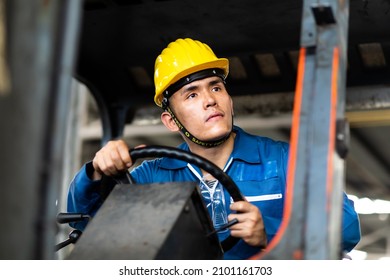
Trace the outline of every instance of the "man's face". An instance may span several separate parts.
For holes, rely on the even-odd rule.
[[[192,82],[184,86],[171,97],[169,101],[172,109],[176,116],[189,132],[202,141],[210,141],[217,140],[229,134],[232,128],[232,122],[233,106],[231,98],[228,93],[223,82],[219,77],[215,76]]]

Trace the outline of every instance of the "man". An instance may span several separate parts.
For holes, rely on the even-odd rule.
[[[246,259],[259,252],[260,248],[265,248],[275,235],[280,225],[283,213],[288,153],[288,144],[263,137],[248,134],[238,127],[233,125],[233,104],[225,86],[225,80],[229,71],[228,59],[217,58],[209,46],[196,40],[186,38],[170,43],[156,59],[155,68],[155,103],[162,108],[161,121],[170,131],[180,133],[185,141],[178,148],[192,152],[207,159],[225,171],[236,183],[247,200],[232,203],[228,193],[222,189],[219,183],[203,170],[179,160],[164,158],[149,161],[145,161],[131,172],[132,178],[138,183],[168,182],[175,181],[195,181],[199,183],[203,197],[210,213],[215,229],[234,219],[239,221],[227,230],[219,232],[219,240],[224,240],[229,234],[241,240],[223,255],[225,259]],[[133,163],[129,153],[129,148],[123,140],[115,140],[107,143],[95,156],[92,162],[86,164],[71,183],[68,200],[68,211],[94,214],[100,205],[100,195],[96,190],[103,175],[113,176],[130,168]],[[343,216],[343,250],[350,251],[360,239],[360,229],[358,217],[351,202],[344,193]],[[85,225],[76,223],[75,227],[82,229]]]

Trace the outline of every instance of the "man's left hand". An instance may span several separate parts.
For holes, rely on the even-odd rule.
[[[237,237],[242,239],[248,244],[252,246],[265,247],[267,243],[267,239],[264,225],[261,213],[257,207],[250,203],[246,201],[238,201],[231,204],[230,209],[237,212],[229,215],[228,218],[229,222],[235,218],[238,220],[238,223],[230,227],[232,237]]]

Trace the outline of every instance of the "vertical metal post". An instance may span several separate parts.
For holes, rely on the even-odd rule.
[[[50,172],[47,177],[46,188],[42,190],[46,193],[46,198],[45,205],[43,206],[45,218],[43,221],[43,232],[46,234],[40,239],[42,248],[37,248],[38,254],[37,258],[50,259],[54,258],[53,246],[56,242],[55,238],[58,230],[55,218],[60,209],[61,190],[65,173],[65,161],[67,149],[67,143],[66,138],[68,126],[72,109],[72,82],[74,71],[78,46],[82,7],[83,1],[73,0],[60,1],[57,7],[55,21],[56,29],[55,54],[53,58],[53,68],[51,90],[53,97],[52,103],[49,109],[53,117],[53,121],[47,132],[47,142],[51,150],[51,154],[47,156],[47,160],[51,163],[50,168]]]
[[[279,231],[265,253],[259,254],[258,258],[279,259],[340,259],[342,196],[344,183],[343,160],[336,151],[336,126],[337,120],[342,122],[344,117],[346,78],[346,61],[349,5],[348,1],[331,0],[325,1],[304,0],[301,33],[301,46],[294,104],[292,128],[284,219]]]
[[[67,126],[66,137],[64,147],[62,182],[61,190],[59,194],[58,204],[57,208],[58,212],[67,212],[67,195],[69,186],[76,172],[81,168],[82,162],[82,142],[83,140],[80,134],[81,129],[87,123],[88,113],[87,98],[90,93],[84,85],[79,83],[77,80],[73,80],[71,93],[70,94],[71,103],[67,118]],[[69,238],[69,235],[73,229],[67,224],[60,224],[56,243],[58,244]],[[72,249],[71,245],[57,251],[56,258],[59,259],[64,259]]]
[[[55,236],[57,229],[56,220],[57,208],[56,203],[61,185],[67,113],[69,109],[70,88],[73,71],[79,21],[82,1],[74,0],[58,1],[15,0],[6,2],[7,10],[7,25],[9,33],[7,38],[11,83],[12,87],[9,94],[0,97],[0,130],[1,178],[0,212],[3,216],[0,243],[0,259],[50,259],[54,257]]]

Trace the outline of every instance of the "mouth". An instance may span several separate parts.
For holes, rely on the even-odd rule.
[[[215,112],[217,113],[214,113],[207,117],[206,122],[215,120],[223,117],[224,115],[221,113]]]

